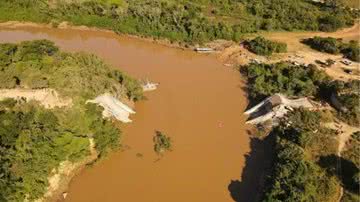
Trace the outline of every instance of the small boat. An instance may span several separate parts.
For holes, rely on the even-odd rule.
[[[144,92],[149,91],[151,91],[156,90],[158,85],[159,85],[158,83],[154,83],[147,81],[142,85],[142,87]]]
[[[201,52],[214,52],[214,49],[210,48],[202,47],[204,48],[199,47],[194,49],[196,50],[194,51]]]

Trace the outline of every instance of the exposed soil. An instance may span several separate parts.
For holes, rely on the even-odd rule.
[[[353,27],[344,29],[333,33],[315,32],[282,32],[258,33],[268,39],[283,42],[288,45],[288,53],[276,54],[270,57],[259,56],[250,52],[241,44],[235,44],[235,43],[223,45],[223,48],[216,47],[222,50],[217,54],[219,59],[225,64],[230,65],[244,65],[255,59],[262,62],[273,63],[285,60],[296,62],[300,64],[316,64],[315,60],[325,61],[327,59],[331,59],[337,62],[330,67],[324,68],[317,65],[319,68],[324,70],[327,74],[335,79],[343,80],[356,79],[360,79],[360,63],[354,62],[348,66],[341,63],[343,59],[342,55],[333,55],[316,51],[301,43],[302,39],[310,38],[316,36],[341,38],[345,41],[354,40],[360,40],[360,23],[356,23]],[[352,70],[352,74],[346,73],[345,69]],[[210,48],[212,46],[217,47],[212,44],[209,44]],[[224,44],[222,41],[217,44]],[[248,37],[254,37],[253,35]]]
[[[72,99],[68,98],[64,98],[60,97],[56,91],[52,89],[20,89],[17,88],[13,89],[0,89],[0,100],[6,99],[7,98],[20,99],[24,99],[27,101],[36,101],[40,102],[40,104],[47,108],[62,107],[70,106],[72,103]]]

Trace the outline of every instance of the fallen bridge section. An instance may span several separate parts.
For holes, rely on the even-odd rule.
[[[88,102],[93,103],[95,103],[103,107],[104,109],[103,113],[103,117],[113,117],[122,122],[127,123],[131,122],[133,121],[129,119],[130,114],[135,114],[135,111],[128,106],[124,104],[116,98],[109,94],[104,94],[97,97],[93,100],[89,100]]]
[[[273,125],[277,125],[277,120],[282,117],[290,110],[301,107],[310,109],[316,106],[307,98],[290,99],[285,96],[281,94],[276,94],[267,98],[255,106],[246,111],[245,110],[245,114],[249,115],[249,120],[245,123],[252,124],[259,124],[271,120]]]

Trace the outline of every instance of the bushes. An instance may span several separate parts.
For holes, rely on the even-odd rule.
[[[330,37],[326,37],[326,38],[315,36],[317,37],[306,39],[302,42],[304,43],[310,46],[310,47],[319,51],[334,54],[336,54],[340,52],[339,48],[340,48],[341,41],[337,39]]]
[[[53,88],[62,94],[76,98],[86,99],[93,98],[100,94],[107,93],[111,93],[119,97],[127,97],[132,100],[139,100],[143,98],[142,93],[142,89],[138,81],[117,70],[113,70],[99,58],[95,56],[82,53],[75,53],[73,54],[60,52],[56,46],[52,42],[45,40],[36,40],[34,41],[27,41],[17,44],[0,44],[0,57],[4,58],[3,62],[0,66],[0,79],[2,80],[0,88],[12,88],[16,87],[39,88]]]
[[[156,133],[154,137],[153,136],[154,150],[158,155],[160,155],[167,151],[170,151],[172,147],[172,143],[171,138],[167,136],[161,132],[159,131],[154,132]]]
[[[317,94],[320,88],[321,83],[328,80],[328,76],[323,72],[319,70],[313,66],[294,65],[289,63],[283,62],[273,64],[260,64],[252,63],[242,68],[244,72],[243,72],[248,79],[248,85],[250,97],[257,100],[262,99],[275,93],[282,93],[289,96],[312,96]]]
[[[345,26],[345,22],[343,21],[344,20],[333,15],[329,15],[325,17],[319,19],[319,29],[320,31],[329,32],[335,31],[340,28]]]
[[[279,53],[286,52],[287,50],[287,45],[284,43],[276,42],[268,40],[262,37],[257,37],[254,39],[246,42],[247,47],[250,51],[255,53],[259,55],[263,55],[268,56],[272,54],[273,53]]]
[[[339,110],[338,113],[338,117],[342,120],[346,122],[351,125],[358,126],[360,125],[360,102],[359,104],[360,97],[359,93],[360,87],[360,81],[358,80],[352,80],[348,82],[334,82],[332,92],[333,93],[337,95],[337,99],[339,102],[346,110]]]
[[[359,45],[357,41],[351,41],[347,44],[343,44],[342,48],[341,49],[341,53],[343,53],[345,57],[353,61],[360,62],[360,49]]]
[[[330,37],[320,37],[316,36],[316,37],[303,40],[302,42],[308,45],[312,48],[319,51],[328,53],[333,54],[343,53],[345,57],[351,60],[359,62],[360,60],[360,48],[357,41],[351,41],[348,43],[343,43],[341,39],[337,39]]]

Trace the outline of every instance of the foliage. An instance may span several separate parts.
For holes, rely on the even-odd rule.
[[[266,39],[263,37],[256,37],[256,38],[246,42],[247,47],[250,51],[255,53],[259,55],[263,55],[268,56],[274,53],[279,53],[286,52],[287,50],[287,45],[284,43],[271,41]]]
[[[304,43],[308,45],[312,48],[319,51],[328,53],[333,54],[343,53],[345,57],[351,60],[359,62],[360,60],[360,49],[359,45],[357,41],[351,41],[347,43],[342,42],[342,39],[338,39],[330,37],[320,37],[316,36],[316,37],[303,40],[303,44]]]
[[[191,43],[202,43],[210,40],[219,39],[238,40],[241,34],[255,32],[260,29],[267,30],[314,30],[331,31],[344,27],[352,25],[357,15],[356,11],[340,6],[331,6],[324,4],[318,4],[305,0],[224,0],[184,0],[180,1],[170,0],[139,0],[135,1],[125,0],[85,0],[81,1],[39,0],[32,1],[26,0],[2,0],[0,4],[0,20],[13,20],[43,22],[48,23],[52,22],[69,21],[76,25],[84,25],[110,29],[117,32],[162,38],[166,38],[172,41]]]
[[[351,41],[347,44],[343,44],[341,49],[341,53],[343,53],[345,57],[353,61],[360,62],[360,49],[358,41]]]
[[[142,99],[142,89],[137,81],[117,70],[113,70],[96,56],[83,53],[69,53],[61,52],[52,42],[44,40],[22,42],[18,44],[0,44],[0,88],[54,88],[63,96],[70,96],[73,101],[73,106],[66,108],[45,109],[35,102],[27,103],[23,100],[4,99],[0,101],[0,201],[32,201],[43,196],[49,183],[48,178],[52,171],[57,169],[61,162],[67,161],[76,162],[81,160],[89,154],[89,138],[94,138],[95,148],[101,158],[111,150],[116,149],[120,146],[121,131],[110,120],[102,118],[102,110],[99,106],[84,102],[88,99],[103,93],[111,93],[120,98],[126,97],[132,100]]]
[[[63,95],[85,99],[93,98],[100,94],[107,93],[111,93],[118,97],[127,97],[132,100],[137,100],[142,99],[142,89],[138,81],[117,70],[113,70],[99,58],[93,55],[89,55],[84,53],[66,53],[60,52],[56,46],[52,42],[45,40],[35,40],[22,42],[18,44],[0,44],[0,56],[2,63],[0,66],[0,79],[1,81],[0,88],[13,88],[17,87],[38,88],[51,88],[55,89]]]
[[[153,138],[154,146],[154,150],[158,155],[161,154],[162,154],[167,151],[170,151],[172,147],[172,143],[171,138],[167,136],[161,132],[156,130],[155,135]]]
[[[340,48],[341,41],[338,39],[330,37],[321,37],[315,36],[314,38],[310,38],[303,40],[303,44],[304,43],[308,45],[312,48],[322,52],[328,52],[326,53],[336,54],[340,52],[339,48]]]
[[[360,169],[360,158],[359,160],[360,152],[359,148],[360,142],[360,132],[356,132],[354,133],[353,133],[349,141],[348,143],[347,141],[347,147],[343,153],[342,154],[343,157],[351,161]],[[356,182],[355,179],[354,182]],[[357,172],[356,174],[358,174]],[[357,178],[356,180],[358,180]],[[358,181],[357,183],[359,183]]]
[[[296,65],[285,62],[281,62],[274,64],[262,64],[252,63],[242,68],[244,72],[248,79],[248,85],[250,97],[257,100],[262,99],[275,93],[282,93],[289,96],[312,96],[317,94],[319,90],[322,83],[328,80],[328,76],[323,72],[319,70],[315,67],[311,65],[307,66],[301,65]]]
[[[339,110],[338,113],[338,117],[342,120],[346,122],[351,125],[358,126],[360,125],[360,93],[359,95],[360,89],[360,81],[358,80],[351,80],[347,82],[338,81],[334,82],[333,81],[332,88],[333,88],[332,93],[336,94],[337,99],[339,102],[346,110]]]
[[[32,200],[42,196],[48,183],[48,177],[52,169],[56,168],[60,162],[67,160],[74,161],[85,156],[89,153],[89,143],[88,139],[82,136],[82,134],[70,132],[69,129],[59,124],[59,119],[52,111],[41,108],[42,107],[25,104],[27,105],[17,105],[0,111],[0,166],[1,164],[0,172],[2,177],[0,183],[0,197],[1,201],[22,201],[27,197]]]
[[[330,137],[334,134],[320,125],[321,117],[319,113],[307,111],[302,108],[288,114],[288,120],[272,131],[272,135],[276,135],[275,159],[272,174],[268,180],[265,191],[263,201],[309,201],[324,202],[334,200],[337,196],[337,188],[339,184],[335,177],[327,174],[316,162],[319,156],[328,154],[336,151],[335,139]]]

